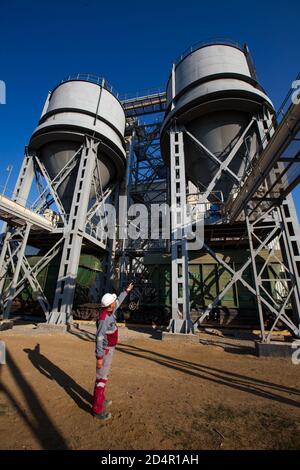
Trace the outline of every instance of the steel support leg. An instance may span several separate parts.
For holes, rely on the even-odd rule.
[[[5,277],[7,270],[6,256],[9,243],[11,236],[11,232],[8,227],[7,230],[4,236],[4,237],[1,250],[0,259],[0,299],[2,294],[5,282]]]
[[[111,292],[112,283],[111,282],[113,274],[113,269],[115,262],[116,240],[116,233],[114,238],[107,238],[107,253],[104,260],[102,264],[103,272],[101,278],[101,295],[103,295],[107,292]],[[114,192],[111,196],[111,200],[112,201],[117,213],[119,193],[119,188],[117,187]]]
[[[297,283],[289,245],[288,238],[282,217],[280,215],[282,212],[282,208],[268,210],[267,217],[261,216],[257,225],[257,221],[250,222],[248,215],[246,213],[246,218],[251,256],[254,281],[257,301],[263,342],[270,342],[272,338],[272,333],[276,325],[281,321],[291,330],[296,337],[300,336],[299,322],[293,322],[289,317],[286,312],[289,302],[294,300],[293,306],[298,312],[299,298],[297,291]],[[285,294],[280,301],[276,301],[267,290],[266,283],[270,279],[265,279],[264,270],[271,258],[280,263],[285,277],[281,281],[282,285],[285,285]],[[269,236],[263,242],[257,234],[255,230],[270,222],[273,221],[273,227],[270,226],[270,235],[275,230],[277,234],[272,242],[279,242],[281,247],[283,262],[274,254],[275,246],[271,247],[267,240]],[[260,250],[254,249],[253,240],[262,242],[262,248],[269,250],[269,255],[259,272],[257,266],[257,260]],[[267,335],[265,331],[263,312],[263,304],[274,316],[273,323]]]
[[[95,166],[98,145],[93,140],[87,141],[87,145],[82,149],[71,209],[67,226],[65,227],[64,244],[60,265],[53,308],[50,316],[48,322],[52,324],[65,324],[72,321],[72,309],[77,275],[82,243],[85,228],[92,180],[93,173]]]
[[[295,285],[295,291],[291,300],[292,303],[294,320],[300,330],[300,231],[296,212],[292,198],[290,196],[284,201],[283,205],[279,207],[279,212],[283,228],[283,242],[282,251],[290,270],[293,275],[293,281]]]
[[[10,313],[12,303],[16,289],[17,284],[20,273],[21,267],[22,267],[23,259],[27,243],[31,227],[31,225],[27,223],[25,230],[17,256],[17,262],[13,276],[12,282],[6,304],[4,310],[3,317],[8,320]]]
[[[25,206],[28,198],[33,181],[34,177],[34,162],[32,156],[26,155],[24,158],[15,188],[13,196],[13,200],[22,205]]]
[[[247,213],[246,215],[246,219],[247,229],[249,240],[249,245],[252,264],[252,269],[256,294],[258,309],[260,323],[261,329],[262,341],[265,341],[266,338],[265,331],[263,312],[259,286],[259,282],[256,264],[255,257],[255,251],[253,246],[252,233],[252,227]]]
[[[171,266],[172,288],[172,318],[169,325],[170,331],[178,333],[190,333],[194,331],[190,315],[189,298],[188,254],[187,243],[187,235],[185,227],[186,207],[186,189],[185,162],[183,136],[183,131],[172,131],[170,133],[170,174],[171,196]]]
[[[30,155],[25,155],[18,177],[15,187],[12,199],[21,205],[25,206],[28,198],[34,177],[34,164],[33,159]],[[0,260],[0,293],[1,295],[4,286],[5,280],[5,274],[6,270],[5,265],[5,260],[7,253],[7,249],[12,233],[13,228],[6,223],[4,223],[3,228],[3,232],[5,233],[1,251]]]

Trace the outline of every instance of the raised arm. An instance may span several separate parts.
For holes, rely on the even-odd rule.
[[[134,285],[133,283],[130,283],[127,287],[118,297],[116,301],[116,306],[113,313],[117,312],[116,311],[121,305],[124,301],[130,291],[133,289]]]

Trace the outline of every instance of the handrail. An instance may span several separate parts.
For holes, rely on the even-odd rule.
[[[147,89],[136,91],[137,92],[132,92],[121,94],[119,96],[120,101],[123,103],[127,101],[137,100],[139,99],[161,95],[164,96],[165,94],[165,87],[159,86],[161,87],[154,87]]]
[[[70,81],[84,81],[96,84],[103,87],[104,88],[111,93],[118,99],[120,99],[119,94],[107,80],[103,77],[87,73],[74,73],[76,74],[71,74],[61,80],[60,84]]]
[[[209,39],[204,41],[200,41],[192,45],[188,48],[179,56],[177,58],[174,62],[176,66],[179,62],[180,62],[186,57],[193,52],[203,47],[213,45],[225,45],[234,47],[244,52],[244,47],[243,47],[238,43],[229,39],[225,38],[211,38]]]
[[[121,94],[114,89],[104,77],[91,74],[87,73],[75,73],[67,76],[61,80],[60,84],[70,81],[85,81],[96,84],[104,88],[115,96],[122,103],[136,99],[160,95],[163,96],[165,95],[165,87],[162,86],[158,87],[154,87],[133,92],[125,93]]]

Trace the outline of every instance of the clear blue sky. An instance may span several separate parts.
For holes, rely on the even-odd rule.
[[[168,0],[136,1],[67,0],[37,1],[3,0],[1,5],[0,42],[1,57],[0,66],[0,79],[7,83],[7,105],[0,105],[0,185],[4,184],[6,167],[8,163],[15,165],[9,187],[13,187],[22,159],[24,147],[37,123],[47,92],[69,73],[88,72],[104,76],[121,93],[164,85],[167,80],[172,60],[193,43],[214,37],[227,37],[242,43],[247,42],[255,62],[259,78],[277,109],[300,69],[299,52],[299,25],[300,3],[294,0],[283,2],[253,0],[249,2],[231,1]],[[300,192],[297,188],[296,198],[300,200]]]

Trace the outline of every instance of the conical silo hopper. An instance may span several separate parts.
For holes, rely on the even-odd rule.
[[[65,80],[50,93],[45,105],[38,127],[34,131],[30,141],[30,148],[35,151],[43,163],[51,179],[54,179],[70,160],[85,140],[85,136],[89,136],[101,141],[98,150],[98,166],[102,189],[106,188],[109,184],[122,178],[124,174],[126,164],[124,135],[125,127],[125,116],[123,108],[120,102],[108,88],[103,80],[91,80],[88,75],[85,79],[80,76],[80,78]],[[66,212],[69,213],[72,202],[73,194],[77,173],[77,166],[60,185],[57,191]],[[99,189],[92,186],[90,197],[92,198]]]
[[[161,147],[164,158],[169,163],[170,151],[168,132],[172,124],[182,125],[207,149],[222,162],[227,158],[245,129],[254,117],[259,121],[267,112],[270,118],[274,112],[273,105],[257,80],[247,47],[242,48],[234,44],[222,42],[206,44],[193,48],[180,59],[174,66],[167,85],[167,108],[161,134]],[[187,177],[204,193],[220,166],[210,157],[206,151],[200,148],[188,136],[184,135],[185,164]],[[238,177],[242,176],[249,163],[258,150],[259,142],[259,134],[257,122],[250,129],[245,141],[236,153],[228,168]],[[215,193],[221,192],[225,201],[235,183],[226,172],[222,172],[221,176],[214,188]]]

